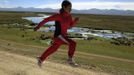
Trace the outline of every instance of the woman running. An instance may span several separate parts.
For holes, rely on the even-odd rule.
[[[55,29],[56,27],[54,35],[53,44],[46,50],[45,51],[39,58],[38,56],[38,65],[40,68],[43,62],[44,61],[45,61],[47,57],[56,51],[57,51],[58,48],[63,44],[65,44],[69,46],[68,54],[68,58],[67,60],[68,64],[72,65],[73,66],[77,66],[77,65],[73,59],[73,58],[75,51],[76,46],[76,42],[72,40],[67,37],[67,29],[68,29],[74,26],[79,20],[79,18],[75,18],[73,21],[71,14],[70,14],[72,6],[71,2],[67,0],[64,0],[61,5],[62,8],[60,9],[59,13],[53,15],[47,18],[46,18],[37,25],[34,29],[36,31],[47,22],[50,21],[55,21]]]

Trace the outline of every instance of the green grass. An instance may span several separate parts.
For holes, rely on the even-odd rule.
[[[75,40],[77,43],[77,47],[76,49],[78,53],[76,53],[76,60],[80,65],[81,63],[81,67],[95,70],[104,71],[109,73],[113,73],[115,75],[133,75],[134,73],[133,71],[134,67],[133,63],[130,63],[116,60],[112,60],[104,58],[87,55],[85,55],[89,53],[89,54],[93,54],[109,56],[114,57],[123,58],[131,60],[134,60],[134,46],[129,46],[119,45],[121,46],[114,45],[109,42],[112,40],[100,38],[96,37],[98,38],[91,40]],[[39,46],[42,48],[34,48],[18,45],[15,46],[15,48],[19,48],[17,50],[7,49],[6,50],[10,52],[16,53],[29,56],[32,57],[36,57],[36,56],[41,54],[44,50],[42,47],[45,47],[45,49],[49,46],[48,45],[40,40],[39,39],[39,38],[41,34],[45,34],[46,36],[50,36],[54,34],[50,32],[49,33],[45,33],[37,32],[27,30],[23,31],[18,28],[15,28],[3,27],[2,24],[19,23],[27,23],[29,24],[31,22],[22,21],[21,17],[24,16],[34,16],[38,14],[36,13],[25,13],[5,12],[1,12],[0,15],[0,39],[11,41],[19,43],[22,43],[26,45],[32,45]],[[95,28],[110,29],[114,30],[125,31],[134,32],[133,29],[134,29],[133,22],[134,17],[129,16],[125,16],[99,15],[85,15],[78,14],[72,16],[78,16],[80,17],[80,21],[78,24],[78,26],[83,27],[90,27]],[[63,46],[59,47],[63,50],[60,50],[51,56],[48,60],[56,62],[64,63],[66,61],[64,61],[67,57],[67,51],[68,47],[63,45]],[[86,54],[79,54],[81,53],[86,53]],[[47,40],[44,41],[47,42]],[[127,24],[127,28],[126,26]]]
[[[109,56],[122,58],[134,60],[134,54],[133,56],[134,52],[134,46],[118,46],[110,43],[109,40],[104,39],[100,38],[98,38],[94,40],[76,40],[77,44],[76,50],[82,52],[88,53],[92,53],[101,55],[105,55]],[[46,42],[46,43],[42,43],[39,38],[41,34],[45,34],[47,36],[51,36],[54,34],[50,32],[49,33],[45,33],[29,31],[30,30],[23,31],[17,28],[0,28],[1,32],[0,30],[0,36],[1,34],[0,39],[2,39],[9,40],[22,43],[26,44],[30,44],[48,47],[47,42],[48,41],[47,40],[43,42]],[[61,46],[62,49],[67,50],[68,48],[68,46],[63,46],[65,45]],[[21,36],[25,35],[24,36],[24,37]]]
[[[124,32],[125,31],[130,32],[134,32],[134,23],[133,19],[134,21],[134,16],[124,16],[110,15],[100,15],[86,14],[76,14],[72,15],[75,16],[80,17],[80,21],[77,26],[82,27],[89,27],[87,28],[91,27],[91,28],[106,29],[115,30]]]
[[[103,29],[108,29],[120,31],[124,32],[125,31],[130,32],[134,32],[134,16],[127,16],[111,15],[101,15],[85,14],[73,14],[73,17],[79,17],[80,19],[80,20],[77,25],[77,26],[82,27],[94,28]],[[26,20],[23,20],[20,18],[24,17],[33,16],[37,16],[37,14],[41,14],[40,13],[40,12],[35,13],[31,12],[0,12],[0,24],[10,24],[15,23],[24,24],[28,24],[32,23]],[[41,13],[42,14],[54,14],[52,13]]]
[[[79,52],[77,51],[75,55],[76,62],[83,68],[91,70],[106,72],[111,73],[115,75],[132,75],[134,74],[133,70],[134,68],[134,64],[132,63],[125,62],[123,61],[113,60],[105,58],[93,56],[82,53],[84,52]],[[34,47],[26,46],[19,44],[15,44],[10,42],[11,45],[8,46],[9,48],[3,50],[10,52],[16,53],[22,55],[28,56],[30,57],[34,57],[34,58],[39,55],[43,53],[41,52],[44,52],[44,48],[42,46],[38,47]],[[60,63],[63,63],[64,65],[66,58],[67,60],[67,49],[66,51],[60,50],[56,52],[52,55],[48,57],[50,58],[46,60],[49,61],[47,60]],[[7,44],[5,41],[3,44],[7,45]],[[14,48],[16,49],[11,49]]]
[[[127,46],[119,46],[111,44],[108,40],[98,40],[100,39],[96,40],[86,41],[81,40],[77,41],[78,45],[77,46],[77,50],[80,51],[90,53],[98,54],[110,56],[122,58],[130,59],[134,60],[134,54],[133,56],[134,52],[134,48],[132,45],[131,47]]]
[[[22,12],[24,13],[20,12],[0,12],[0,24],[12,24],[16,23],[21,24],[27,24],[32,23],[32,22],[22,19],[22,17],[28,17],[32,16],[36,16],[38,15],[34,13],[30,13]]]

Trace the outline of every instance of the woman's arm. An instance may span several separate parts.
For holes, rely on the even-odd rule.
[[[77,16],[75,19],[71,21],[70,27],[73,27],[79,20],[79,18]]]
[[[47,18],[46,18],[39,23],[34,29],[34,31],[36,31],[46,23],[49,21],[59,21],[59,15],[57,14],[55,14],[51,16]]]

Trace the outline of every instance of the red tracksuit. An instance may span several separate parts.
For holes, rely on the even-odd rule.
[[[66,44],[69,46],[68,55],[71,59],[72,58],[74,54],[76,45],[76,42],[68,38],[67,37],[67,29],[68,29],[73,26],[76,22],[76,20],[72,20],[72,17],[70,13],[64,12],[59,14],[55,14],[47,18],[45,18],[42,22],[38,23],[40,24],[36,27],[39,28],[45,24],[46,22],[51,21],[56,21],[56,23],[59,23],[55,25],[56,28],[54,36],[53,43],[41,56],[40,58],[42,62],[43,61],[50,55],[56,51],[57,51],[57,49],[61,46],[59,45]]]

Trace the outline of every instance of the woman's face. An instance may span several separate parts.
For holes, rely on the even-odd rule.
[[[66,12],[70,13],[72,8],[72,6],[70,5],[66,6],[68,7],[63,7]]]

